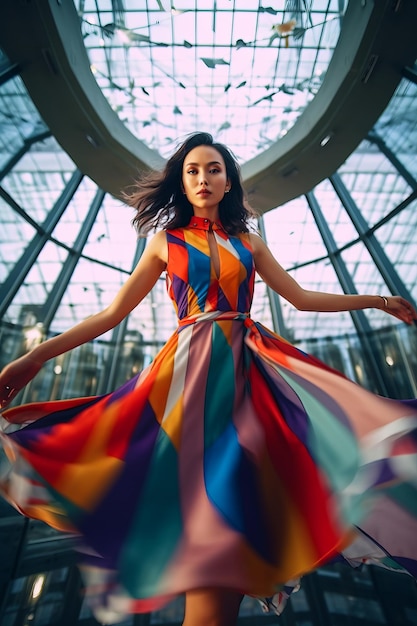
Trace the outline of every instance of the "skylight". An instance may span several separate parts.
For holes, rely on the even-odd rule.
[[[76,0],[83,37],[95,78],[114,110],[136,136],[164,156],[168,156],[180,139],[189,133],[199,130],[209,131],[219,140],[231,147],[241,163],[251,159],[285,135],[320,88],[339,36],[342,17],[347,3],[340,0],[280,0],[269,5],[258,0],[177,0],[174,4],[166,0]]]

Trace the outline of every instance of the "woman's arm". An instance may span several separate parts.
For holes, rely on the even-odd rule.
[[[253,250],[255,266],[257,271],[266,284],[283,297],[299,310],[308,311],[333,312],[375,308],[381,309],[406,323],[410,324],[417,319],[417,312],[409,302],[400,296],[389,296],[385,298],[378,295],[357,295],[335,294],[306,290],[299,285],[284,269],[276,260],[269,249],[260,237],[251,233],[250,238]]]
[[[33,350],[14,361],[4,368],[0,375],[0,401],[3,407],[9,403],[20,389],[24,386],[34,377],[45,362],[50,359],[92,340],[113,328],[118,324],[140,303],[153,287],[166,266],[167,258],[166,232],[161,231],[155,235],[146,247],[144,252],[136,267],[113,301],[107,308],[84,320],[72,328],[55,337],[49,339],[37,346]]]

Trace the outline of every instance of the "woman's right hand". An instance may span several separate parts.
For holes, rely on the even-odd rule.
[[[8,364],[0,373],[0,407],[5,408],[14,398],[21,389],[32,380],[44,364],[37,361],[28,353]]]

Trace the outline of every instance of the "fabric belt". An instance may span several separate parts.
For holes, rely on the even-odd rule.
[[[181,328],[194,324],[202,322],[218,321],[223,320],[227,320],[240,321],[245,322],[250,319],[249,313],[245,313],[234,311],[211,311],[198,314],[194,315],[190,315],[186,317],[179,320],[178,321],[179,328]]]

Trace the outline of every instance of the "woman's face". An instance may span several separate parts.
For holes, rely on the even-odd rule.
[[[185,195],[193,207],[195,214],[207,215],[208,212],[214,214],[211,219],[217,219],[219,203],[223,199],[224,195],[230,188],[230,183],[227,176],[226,168],[223,157],[214,147],[206,145],[201,145],[191,150],[184,159],[182,175],[182,184]]]

